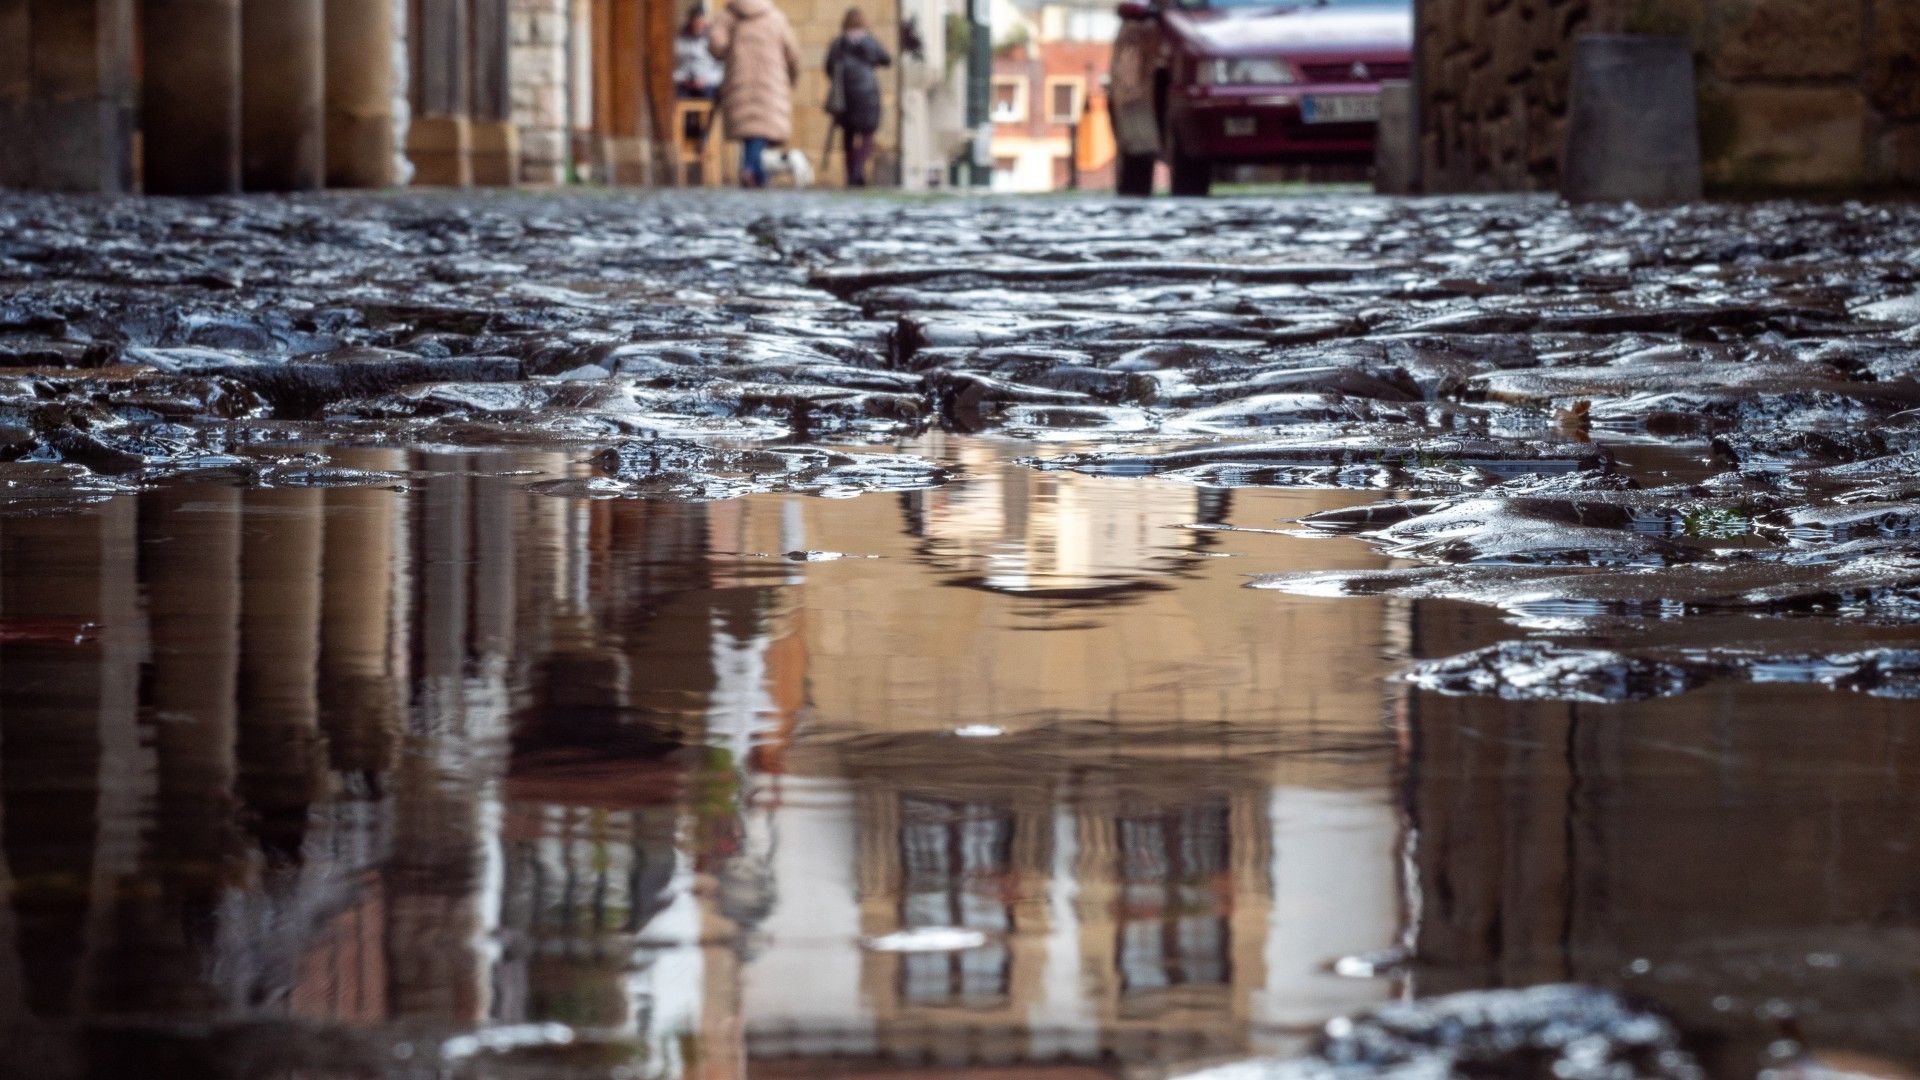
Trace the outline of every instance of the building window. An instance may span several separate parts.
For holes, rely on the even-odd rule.
[[[1084,110],[1085,92],[1085,80],[1075,77],[1056,77],[1047,79],[1047,97],[1048,123],[1062,125],[1078,123]]]
[[[1224,802],[1211,802],[1179,809],[1123,816],[1115,824],[1119,851],[1118,970],[1123,994],[1150,994],[1178,987],[1222,986],[1231,983],[1231,949],[1230,810]]]
[[[958,927],[979,930],[989,935],[986,946],[959,952],[910,953],[901,958],[900,995],[905,1004],[926,1006],[977,1005],[1002,1003],[1010,991],[1011,958],[1006,939],[1014,926],[1005,884],[1012,875],[1013,824],[1010,810],[995,805],[906,796],[901,800],[899,840],[902,870],[900,924],[905,929]]]
[[[992,83],[992,99],[991,120],[995,123],[1024,123],[1028,118],[1027,83],[1025,79],[1014,76],[995,76]]]

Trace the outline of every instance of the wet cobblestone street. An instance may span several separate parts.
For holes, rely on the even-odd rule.
[[[558,195],[107,201],[0,194],[0,1034],[57,1079],[151,1062],[155,1075],[259,1077],[876,1076],[965,1067],[983,1076],[1365,1076],[1442,1065],[1520,1076],[1752,1076],[1761,1069],[1920,1068],[1920,890],[1920,283],[1920,211],[1903,205],[1775,203],[1573,210],[1545,198],[1394,200],[1337,194],[1205,201]]]

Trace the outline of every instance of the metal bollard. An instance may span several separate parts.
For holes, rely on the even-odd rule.
[[[1571,78],[1569,112],[1560,193],[1571,202],[1633,202],[1645,205],[1664,205],[1699,200],[1703,193],[1692,44],[1686,38],[1618,35],[1590,35],[1578,39]]]
[[[1414,102],[1411,83],[1405,80],[1382,81],[1380,92],[1380,112],[1376,135],[1374,185],[1377,193],[1395,195],[1413,194],[1415,187],[1415,160],[1418,142],[1414,120]]]

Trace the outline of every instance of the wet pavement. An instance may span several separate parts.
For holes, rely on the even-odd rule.
[[[1748,1076],[1920,1069],[1920,486],[1920,209],[1759,203],[1652,214],[1515,199],[1396,202],[1357,197],[1157,203],[570,195],[106,203],[0,195],[0,1043],[0,1073],[59,1077],[1381,1076]]]

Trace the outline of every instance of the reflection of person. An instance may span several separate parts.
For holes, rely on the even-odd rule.
[[[840,110],[833,115],[844,133],[848,187],[866,187],[866,170],[875,148],[875,136],[881,120],[881,93],[876,71],[891,64],[891,56],[870,31],[864,14],[857,8],[850,8],[845,15],[842,34],[836,38],[827,55],[826,68],[834,92],[829,105]]]
[[[724,67],[710,50],[708,41],[709,27],[705,9],[697,6],[690,11],[675,41],[674,81],[677,94],[680,98],[710,100],[716,95],[724,77]]]
[[[801,71],[797,40],[789,20],[768,0],[731,0],[711,29],[709,43],[711,54],[726,65],[720,92],[720,106],[730,138],[742,141],[741,183],[748,187],[765,187],[767,178],[762,156],[769,145],[788,142],[792,129],[792,92]]]

